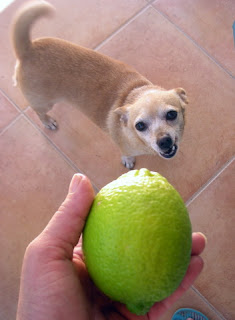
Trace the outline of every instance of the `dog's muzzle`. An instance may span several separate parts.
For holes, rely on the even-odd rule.
[[[176,144],[173,142],[172,138],[168,135],[167,135],[163,137],[157,142],[159,149],[160,147],[160,155],[165,158],[170,158],[174,157],[176,153],[178,148]]]
[[[175,143],[169,150],[162,152],[160,152],[160,155],[165,158],[169,158],[167,159],[174,157],[177,151],[178,147]]]

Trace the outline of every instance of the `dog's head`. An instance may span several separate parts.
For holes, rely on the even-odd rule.
[[[180,140],[183,133],[185,121],[185,107],[188,102],[185,90],[180,88],[169,90],[161,90],[153,88],[154,89],[149,89],[142,93],[138,99],[135,99],[134,103],[131,103],[116,109],[115,112],[120,115],[120,121],[133,138],[141,141],[148,149],[149,147],[161,156],[168,159],[174,157],[177,152]]]

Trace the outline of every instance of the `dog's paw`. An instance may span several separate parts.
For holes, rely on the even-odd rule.
[[[129,156],[122,156],[122,163],[125,167],[129,169],[133,169],[135,165],[135,157]]]
[[[46,114],[46,118],[42,119],[44,120],[42,121],[45,127],[51,130],[56,130],[58,127],[56,120],[55,120],[47,115]]]

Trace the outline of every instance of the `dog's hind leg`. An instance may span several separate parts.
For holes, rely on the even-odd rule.
[[[51,117],[46,113],[51,110],[54,104],[54,102],[52,102],[44,101],[47,99],[43,99],[40,97],[39,99],[35,99],[35,97],[26,97],[32,108],[37,114],[41,121],[45,127],[51,130],[56,130],[58,126],[56,120]]]
[[[58,127],[56,120],[51,117],[45,113],[38,113],[37,111],[37,114],[39,117],[41,121],[44,125],[47,128],[51,130],[56,130]]]

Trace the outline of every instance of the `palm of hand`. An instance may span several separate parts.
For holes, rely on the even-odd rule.
[[[42,283],[38,284],[38,288],[45,292],[46,296],[43,296],[43,301],[46,301],[46,305],[43,308],[48,317],[51,311],[51,305],[56,306],[57,315],[51,313],[51,319],[95,319],[103,320],[104,319],[122,319],[135,320],[156,319],[162,315],[171,304],[181,296],[184,291],[186,291],[191,284],[191,278],[196,276],[201,270],[202,266],[201,259],[197,256],[203,249],[203,239],[201,239],[201,244],[197,233],[193,235],[193,249],[192,253],[197,255],[192,257],[190,268],[186,276],[180,287],[173,295],[161,302],[156,304],[146,316],[137,316],[130,313],[124,305],[112,301],[104,295],[95,287],[88,274],[83,258],[81,246],[81,242],[74,248],[72,256],[65,259],[64,252],[59,248],[53,248],[53,255],[46,253],[44,263],[46,267],[42,268],[44,258],[41,256],[41,270],[43,270]]]
[[[45,250],[38,250],[36,259],[40,260],[40,267],[36,270],[37,276],[34,287],[37,287],[37,295],[33,291],[29,296],[32,298],[27,302],[31,305],[37,304],[39,309],[44,311],[41,314],[41,319],[80,319],[84,320],[89,319],[97,319],[101,320],[110,319],[127,319],[121,316],[121,310],[118,312],[118,307],[122,308],[129,313],[124,306],[113,302],[95,287],[88,274],[83,258],[80,242],[74,249],[72,257],[65,257],[64,252],[61,248],[49,247]],[[34,251],[33,245],[27,250]],[[138,319],[145,319],[145,317],[138,317]],[[129,319],[135,319],[135,315]],[[29,256],[33,256],[28,251]]]

